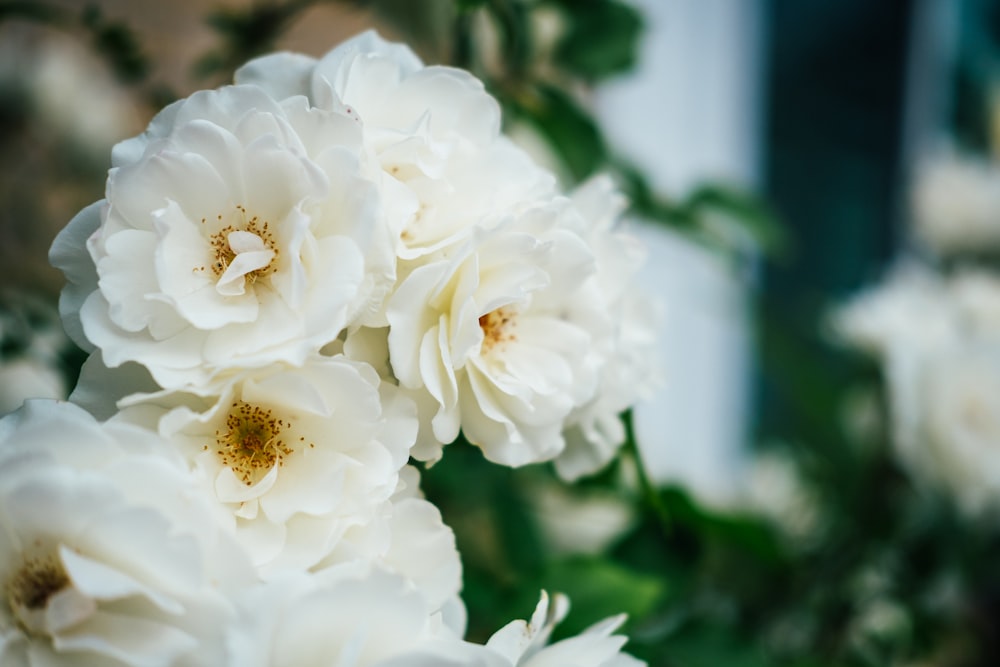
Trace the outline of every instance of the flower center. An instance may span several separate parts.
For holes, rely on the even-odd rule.
[[[217,288],[223,295],[229,296],[243,294],[247,283],[251,285],[259,278],[269,275],[275,271],[280,252],[268,222],[260,220],[259,216],[248,217],[246,210],[242,205],[237,206],[241,220],[238,224],[229,224],[210,236],[209,241],[214,257],[212,264],[212,271],[218,279]]]
[[[480,317],[478,321],[484,336],[481,350],[486,353],[499,344],[516,340],[516,336],[513,332],[516,322],[512,308],[501,307]]]
[[[49,601],[53,596],[69,586],[71,582],[61,563],[53,556],[27,559],[13,577],[8,581],[6,589],[7,602],[23,630],[30,632],[37,623],[31,622],[31,617],[37,615],[32,613],[45,609]]]
[[[280,437],[281,433],[292,426],[290,422],[274,417],[271,410],[241,401],[233,403],[226,420],[225,429],[216,430],[216,453],[223,465],[229,467],[239,479],[249,486],[257,482],[273,468],[284,464],[284,459],[295,451]]]

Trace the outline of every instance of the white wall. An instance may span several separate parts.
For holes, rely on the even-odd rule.
[[[611,145],[639,164],[659,193],[676,197],[709,178],[752,188],[760,181],[764,0],[635,0],[635,4],[645,13],[647,27],[639,67],[627,76],[606,85],[598,92],[596,107]],[[647,467],[658,482],[679,481],[691,487],[704,501],[726,502],[732,499],[740,481],[748,423],[751,358],[747,287],[738,275],[716,257],[657,225],[637,224],[638,231],[650,247],[650,258],[641,276],[646,287],[660,298],[666,316],[661,353],[666,383],[653,400],[636,408],[636,429]]]

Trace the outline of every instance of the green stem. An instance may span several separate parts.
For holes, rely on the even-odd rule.
[[[656,516],[665,534],[670,532],[672,522],[668,510],[649,475],[639,449],[635,435],[633,419],[633,411],[629,409],[623,413],[622,418],[626,432],[626,437],[624,449],[633,459],[639,480],[641,492],[648,508]]]

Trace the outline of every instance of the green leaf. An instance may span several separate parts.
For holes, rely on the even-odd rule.
[[[150,68],[148,60],[142,49],[140,41],[132,30],[124,23],[105,19],[99,8],[95,4],[85,8],[81,18],[83,25],[90,31],[95,49],[109,61],[119,79],[126,83],[135,83],[145,78]]]
[[[643,26],[642,18],[635,9],[623,3],[612,0],[566,3],[564,16],[568,22],[568,28],[556,47],[555,61],[568,71],[589,81],[596,81],[632,69],[637,59],[638,45]]]
[[[64,8],[55,6],[34,0],[9,0],[0,2],[0,21],[12,19],[32,20],[52,24],[68,22],[68,13]]]
[[[706,232],[724,243],[740,244],[739,235],[751,240],[761,252],[772,257],[782,257],[788,252],[789,240],[783,227],[778,223],[776,215],[763,201],[748,192],[718,184],[710,184],[699,187],[690,194],[683,204],[699,222],[699,226]]]
[[[661,664],[682,667],[773,667],[778,664],[767,658],[762,649],[732,632],[719,626],[706,626],[679,633],[669,641],[661,651]]]
[[[466,12],[473,11],[485,5],[487,0],[455,0],[456,9],[460,12]]]
[[[566,620],[556,628],[556,637],[564,637],[578,634],[594,623],[615,614],[626,613],[632,619],[642,619],[663,603],[670,591],[670,586],[665,578],[635,571],[609,560],[595,557],[576,557],[552,563],[539,583],[539,587],[552,593],[559,592],[566,594],[571,601],[571,610]]]
[[[575,179],[582,180],[589,176],[606,163],[608,156],[602,135],[597,125],[590,115],[578,105],[570,95],[557,87],[542,84],[531,94],[521,96],[512,101],[511,111],[536,127],[548,141]]]

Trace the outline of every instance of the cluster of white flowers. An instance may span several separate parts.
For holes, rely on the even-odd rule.
[[[561,195],[552,176],[500,133],[498,104],[474,77],[458,69],[423,65],[411,51],[368,32],[345,43],[319,60],[287,53],[262,57],[238,70],[235,85],[197,93],[159,112],[143,134],[114,147],[105,198],[81,211],[54,241],[50,259],[68,278],[59,305],[68,334],[91,354],[71,399],[75,403],[34,402],[0,422],[0,645],[3,665],[262,665],[558,665],[605,666],[641,664],[623,652],[617,616],[576,637],[549,644],[551,629],[566,613],[565,598],[544,596],[530,622],[514,621],[482,645],[465,642],[460,563],[453,534],[419,490],[419,472],[408,461],[435,462],[460,432],[492,461],[512,467],[549,460],[570,480],[603,467],[625,437],[617,414],[637,399],[650,379],[648,313],[630,282],[643,253],[616,225],[624,203],[606,178],[592,180],[570,196]]]
[[[921,249],[901,259],[881,283],[858,294],[835,314],[833,324],[839,337],[877,359],[883,368],[893,445],[900,462],[919,483],[952,497],[966,516],[989,519],[1000,513],[1000,278],[994,261],[1000,254],[1000,165],[995,156],[975,155],[947,147],[934,152],[918,165],[911,196],[912,232]]]
[[[883,367],[893,444],[899,460],[914,478],[954,498],[961,509],[971,517],[995,516],[1000,509],[1000,376],[1000,276],[983,268],[965,268],[946,274],[920,263],[899,264],[883,283],[858,295],[835,315],[835,327],[844,339],[875,357]]]

